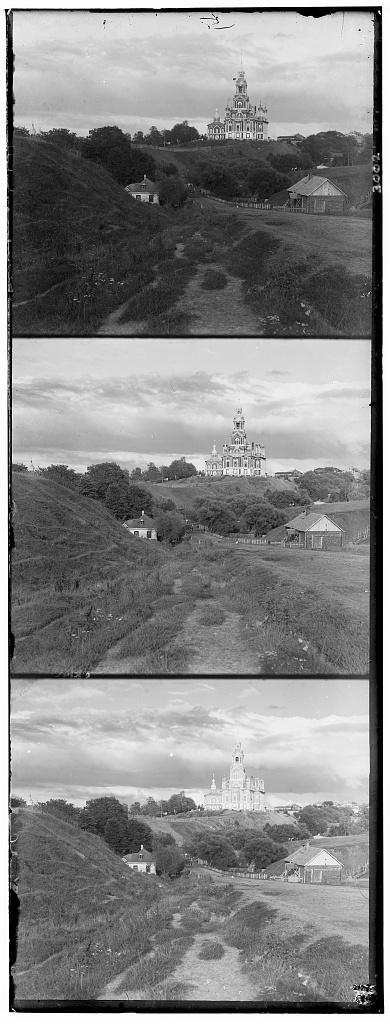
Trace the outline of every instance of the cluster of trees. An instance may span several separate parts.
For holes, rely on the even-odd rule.
[[[194,801],[185,795],[184,790],[179,793],[173,795],[167,800],[156,801],[153,797],[149,796],[146,801],[142,804],[136,800],[129,808],[129,814],[133,816],[139,816],[154,817],[169,814],[182,814],[196,809],[196,805]]]
[[[287,176],[279,173],[266,163],[257,164],[252,160],[244,159],[232,161],[225,159],[219,163],[204,160],[200,162],[192,172],[192,183],[207,190],[223,199],[252,198],[260,202],[265,200],[273,193],[288,186],[291,182]]]
[[[133,137],[133,143],[157,147],[169,145],[177,145],[195,142],[201,138],[196,128],[190,125],[186,119],[183,122],[177,123],[170,129],[163,129],[159,130],[156,126],[152,126],[146,135],[141,131],[137,131]]]
[[[75,471],[66,465],[56,464],[38,470],[41,476],[74,490],[80,494],[101,502],[120,522],[130,518],[136,518],[144,512],[155,520],[158,539],[162,541],[168,541],[173,544],[179,542],[184,536],[186,529],[185,520],[175,511],[176,507],[172,501],[154,498],[147,489],[139,486],[134,482],[138,477],[132,475],[130,480],[129,471],[123,469],[116,463],[105,462],[89,466],[84,474]],[[28,471],[24,464],[17,463],[12,465],[13,471]]]
[[[187,198],[187,189],[178,175],[177,169],[172,163],[157,167],[153,158],[149,153],[133,144],[130,133],[123,132],[118,126],[105,126],[99,128],[91,129],[86,137],[81,137],[65,128],[56,128],[46,132],[39,133],[38,137],[102,166],[119,184],[124,186],[142,179],[144,175],[159,182],[159,198],[161,204],[176,207],[181,206]],[[29,135],[28,129],[19,128],[16,135]],[[143,137],[137,141],[144,141]]]
[[[306,828],[309,836],[320,834],[333,836],[365,833],[368,829],[368,809],[367,805],[360,806],[358,814],[354,814],[349,806],[336,807],[330,799],[319,805],[306,805],[300,811],[293,813],[300,828]]]
[[[261,832],[249,829],[243,829],[237,826],[230,829],[218,830],[194,840],[191,846],[191,852],[193,856],[205,861],[212,866],[224,870],[235,868],[246,869],[250,867],[257,871],[282,858],[287,855],[287,849],[278,842]]]
[[[136,467],[132,472],[130,476],[131,480],[135,480],[153,482],[162,482],[165,480],[173,480],[186,479],[197,474],[196,468],[193,464],[186,461],[185,457],[181,457],[180,459],[174,460],[168,465],[157,466],[151,461],[144,471],[140,467]]]
[[[211,531],[224,536],[236,533],[246,533],[253,532],[255,536],[259,536],[271,529],[287,521],[290,516],[284,509],[275,507],[264,497],[231,493],[225,498],[220,498],[203,496],[195,499],[193,504],[192,515],[193,520]]]
[[[298,485],[301,503],[306,503],[306,494],[313,501],[319,500],[332,502],[345,501],[358,497],[368,497],[370,492],[370,486],[369,471],[362,471],[357,485],[352,473],[333,467],[325,467],[306,472],[299,478]],[[301,496],[305,494],[305,500]]]
[[[127,804],[123,804],[113,796],[95,798],[87,801],[85,807],[77,807],[71,803],[62,799],[51,799],[37,805],[42,812],[50,814],[95,835],[100,836],[114,852],[120,856],[139,851],[141,844],[150,852],[154,852],[156,859],[156,873],[176,877],[181,874],[185,865],[184,856],[177,847],[174,838],[169,835],[160,834],[156,836],[145,822],[129,815]],[[11,799],[11,806],[15,807],[26,806],[25,799],[16,796]]]
[[[310,159],[313,166],[322,163],[334,166],[360,164],[371,162],[373,147],[373,138],[371,134],[367,134],[359,139],[354,135],[350,134],[346,135],[336,131],[326,131],[308,136],[298,144],[298,152],[305,160]]]

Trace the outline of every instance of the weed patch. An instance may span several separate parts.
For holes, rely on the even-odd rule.
[[[201,284],[201,288],[204,290],[222,290],[226,287],[227,281],[226,275],[221,271],[210,268],[204,274]]]
[[[217,625],[221,625],[226,619],[226,615],[223,609],[216,607],[218,606],[212,607],[212,606],[203,612],[199,620],[199,624],[207,626]]]
[[[200,950],[198,954],[199,959],[207,961],[212,960],[218,960],[222,959],[225,953],[224,946],[223,948],[222,944],[216,941],[209,940],[203,942]]]

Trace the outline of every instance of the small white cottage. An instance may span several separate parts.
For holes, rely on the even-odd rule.
[[[123,526],[132,533],[134,537],[138,537],[142,539],[149,539],[157,541],[157,530],[154,521],[142,511],[140,518],[126,520]]]
[[[145,174],[142,182],[132,183],[125,187],[125,190],[131,194],[136,199],[142,202],[146,202],[152,204],[159,204],[159,188],[157,184],[149,179]]]
[[[122,857],[123,862],[127,864],[127,866],[136,871],[145,873],[156,874],[156,865],[155,858],[149,851],[145,850],[143,844],[141,844],[139,852],[135,853],[130,853]]]

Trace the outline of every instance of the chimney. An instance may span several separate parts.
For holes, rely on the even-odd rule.
[[[309,849],[310,845],[310,843],[308,839],[307,839],[305,843],[305,849]]]
[[[141,844],[140,849],[142,852],[144,848],[142,843]]]
[[[143,178],[144,182],[146,182],[147,178],[145,172]]]

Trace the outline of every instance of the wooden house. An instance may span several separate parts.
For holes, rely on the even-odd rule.
[[[288,188],[289,197],[289,208],[296,212],[316,214],[327,214],[340,215],[344,213],[347,205],[347,197],[342,188],[329,178],[310,174]]]
[[[146,516],[144,512],[142,512],[140,518],[130,519],[124,522],[123,526],[132,533],[134,537],[138,537],[144,539],[153,540],[157,541],[157,531],[155,523],[150,517]]]
[[[156,874],[156,865],[155,856],[148,851],[144,849],[143,844],[141,844],[140,849],[137,853],[130,853],[121,858],[125,864],[133,870],[144,873]]]
[[[319,549],[340,548],[344,546],[345,538],[345,532],[343,528],[331,519],[329,515],[325,514],[321,511],[314,512],[301,513],[286,524],[286,539],[288,543],[307,549]]]
[[[152,204],[159,204],[159,188],[157,184],[149,179],[144,173],[143,181],[129,184],[124,189],[131,194],[133,198],[142,202],[146,202]]]
[[[284,874],[288,880],[302,882],[308,884],[340,884],[341,880],[343,865],[330,851],[316,847],[312,847],[308,843],[285,858]]]

